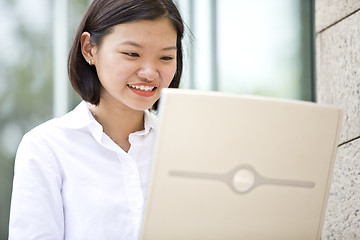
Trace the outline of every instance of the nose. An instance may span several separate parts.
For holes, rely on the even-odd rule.
[[[139,70],[137,74],[140,77],[145,79],[149,81],[152,81],[158,78],[159,77],[159,73],[157,68],[155,64],[144,64]]]

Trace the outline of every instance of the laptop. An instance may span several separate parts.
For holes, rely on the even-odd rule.
[[[141,233],[140,240],[184,240],[279,239],[320,239],[337,148],[342,116],[342,110],[329,106],[324,106],[310,102],[231,94],[218,92],[176,89],[164,89],[162,95],[159,109],[160,127],[158,133],[150,182]]]

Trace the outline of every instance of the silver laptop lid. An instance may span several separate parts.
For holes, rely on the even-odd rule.
[[[167,89],[163,91],[159,113],[160,124],[141,236],[142,240],[227,239],[320,239],[334,161],[336,153],[342,114],[337,108],[299,101],[281,100],[271,98],[235,95],[216,92],[206,92],[191,90]]]

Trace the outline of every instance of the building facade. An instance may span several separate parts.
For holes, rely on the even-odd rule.
[[[322,239],[360,239],[360,189],[359,185],[360,181],[360,1],[354,0],[316,0],[315,5],[315,17],[316,21],[315,25],[316,35],[316,79],[317,103],[334,105],[343,109],[343,120],[337,157],[335,163],[334,170],[328,203],[322,235]]]

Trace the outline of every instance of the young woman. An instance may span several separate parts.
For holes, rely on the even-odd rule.
[[[73,111],[60,118],[51,120],[35,128],[25,135],[20,145],[16,156],[9,229],[9,239],[72,239],[76,240],[123,239],[129,240],[138,238],[147,186],[149,168],[152,155],[152,146],[157,126],[156,118],[148,109],[156,109],[161,90],[168,87],[178,88],[182,70],[182,40],[184,27],[180,14],[172,0],[94,0],[89,7],[79,27],[69,54],[68,65],[69,76],[73,87],[83,100]]]

